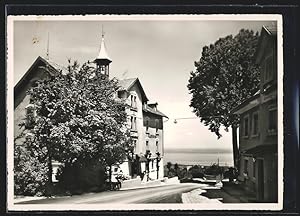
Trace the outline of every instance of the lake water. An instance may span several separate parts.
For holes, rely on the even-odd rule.
[[[172,164],[176,163],[184,165],[205,165],[203,166],[214,164],[212,163],[217,163],[219,158],[219,164],[222,166],[233,166],[233,154],[229,152],[221,153],[215,153],[187,152],[181,152],[183,153],[177,152],[165,152],[164,155],[164,164],[167,164],[167,162],[171,162]]]

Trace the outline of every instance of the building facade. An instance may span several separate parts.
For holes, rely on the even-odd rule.
[[[127,110],[128,116],[128,125],[129,125],[134,145],[134,149],[131,153],[131,160],[127,160],[122,164],[120,166],[124,174],[128,175],[134,178],[137,176],[145,176],[146,174],[148,180],[163,178],[163,118],[167,118],[167,116],[160,112],[157,108],[157,103],[152,104],[148,104],[148,99],[138,78],[129,79],[121,80],[120,81],[121,88],[118,93],[118,97],[126,100],[129,107]]]
[[[239,180],[243,182],[246,189],[255,193],[257,201],[264,202],[277,202],[278,197],[277,192],[278,179],[277,148],[278,144],[277,137],[277,32],[276,27],[268,27],[264,26],[261,31],[256,54],[256,62],[259,66],[260,70],[260,87],[258,92],[250,98],[234,109],[234,113],[240,115],[239,140],[240,165],[239,170]]]

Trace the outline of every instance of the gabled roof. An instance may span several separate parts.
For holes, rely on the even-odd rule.
[[[127,79],[119,80],[119,85],[123,88],[120,90],[124,90],[129,91],[136,83],[141,91],[141,93],[143,101],[148,101],[148,99],[142,86],[138,78],[129,78],[131,79]]]
[[[143,111],[146,112],[153,113],[151,114],[158,115],[159,116],[169,118],[167,116],[158,110],[156,108],[156,110],[152,108],[147,105],[145,106],[143,106]]]
[[[40,67],[48,67],[48,73],[49,71],[50,75],[54,75],[59,72],[61,72],[66,69],[57,65],[59,64],[51,63],[40,56],[37,57],[37,58],[31,66],[23,76],[18,82],[15,86],[14,89],[15,92],[19,92],[18,91],[26,82],[30,80],[33,74],[39,66]]]
[[[256,63],[259,63],[261,58],[263,54],[263,52],[267,43],[267,40],[276,40],[277,38],[277,26],[275,25],[271,25],[273,26],[263,26],[262,28],[258,42],[257,49],[255,54],[256,58]]]
[[[270,26],[263,26],[263,30],[265,30],[268,34],[272,36],[276,36],[277,34],[277,25],[272,25]]]

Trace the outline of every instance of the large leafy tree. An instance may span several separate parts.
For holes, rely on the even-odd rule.
[[[239,117],[229,112],[235,107],[258,91],[259,85],[259,71],[255,61],[255,56],[258,38],[258,33],[243,29],[235,36],[230,35],[219,39],[213,44],[203,47],[201,59],[195,62],[196,70],[192,72],[189,80],[188,87],[190,93],[192,97],[190,105],[195,113],[206,126],[220,138],[221,136],[220,129],[223,125],[228,132],[228,127],[232,127],[234,163],[237,167],[238,159],[237,132]]]
[[[60,73],[43,80],[38,81],[34,87],[30,89],[29,93],[31,102],[35,109],[35,116],[31,131],[33,135],[31,141],[26,144],[27,148],[30,152],[34,152],[39,161],[47,162],[48,170],[48,182],[51,183],[51,177],[52,173],[51,164],[51,160],[56,160],[66,165],[70,166],[75,163],[80,166],[93,161],[99,162],[104,166],[111,166],[117,163],[122,163],[126,156],[126,149],[131,148],[131,143],[130,134],[127,125],[126,103],[122,100],[117,98],[117,92],[119,88],[118,82],[115,78],[110,80],[103,77],[97,73],[96,69],[89,64],[85,64],[81,67],[75,62],[73,65],[68,67],[69,71],[66,75]]]

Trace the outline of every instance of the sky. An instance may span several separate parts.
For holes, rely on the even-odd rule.
[[[81,64],[95,59],[99,51],[103,24],[105,35],[105,43],[108,54],[112,60],[110,67],[110,77],[116,77],[120,79],[138,77],[150,102],[158,102],[158,109],[168,116],[169,120],[165,119],[164,128],[164,142],[165,148],[196,148],[200,149],[207,148],[232,149],[231,132],[222,132],[223,137],[218,140],[216,135],[208,130],[193,113],[189,106],[191,97],[187,88],[190,72],[194,70],[194,62],[200,59],[203,46],[213,43],[218,39],[231,34],[236,35],[241,28],[260,32],[263,25],[271,25],[269,21],[227,21],[223,20],[209,21],[124,21],[14,21],[14,79],[15,85],[38,56],[46,56],[48,32],[49,32],[49,59],[61,65],[67,65],[67,58],[78,60]],[[176,124],[173,119],[196,117],[192,119],[178,120]]]

